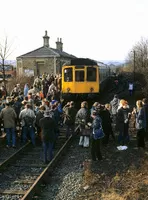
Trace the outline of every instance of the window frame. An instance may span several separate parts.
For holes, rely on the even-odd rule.
[[[79,69],[75,70],[75,82],[80,82],[78,83],[85,82],[85,70],[81,69],[77,70]],[[84,76],[83,81],[77,81],[76,78],[77,77],[76,74],[78,72],[83,72],[84,74]],[[84,67],[84,69],[85,69],[85,68]]]
[[[89,82],[96,82],[97,80],[97,68],[96,67],[88,66],[87,68],[86,81]],[[95,80],[88,80],[88,76],[89,72],[88,74],[88,68],[95,69]]]
[[[73,77],[73,68],[72,67],[68,67],[63,69],[64,78],[64,82],[73,82],[74,78]],[[69,76],[65,77],[65,74],[69,74],[64,72],[66,71],[64,70],[69,70],[70,71],[71,69],[71,79],[68,81],[66,80],[68,77]]]

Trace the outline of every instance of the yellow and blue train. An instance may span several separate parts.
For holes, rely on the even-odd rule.
[[[90,59],[81,58],[77,58],[72,60],[71,60],[70,64],[65,64],[62,68],[62,97],[65,99],[69,99],[73,97],[81,97],[85,99],[88,98],[98,97],[99,94],[101,89],[101,85],[110,75],[110,68],[106,65],[100,62],[100,63]]]

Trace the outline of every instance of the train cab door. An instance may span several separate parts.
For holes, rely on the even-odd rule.
[[[75,93],[81,94],[82,92],[83,94],[86,88],[85,87],[86,76],[85,67],[83,66],[75,66],[75,71],[74,75],[75,83]]]
[[[99,91],[99,87],[98,80],[99,82],[98,71],[98,67],[96,66],[87,66],[86,73],[86,81],[87,93],[98,93]]]
[[[62,93],[73,93],[73,89],[74,85],[73,87],[74,82],[73,73],[73,66],[67,66],[62,69],[63,70],[62,73]]]

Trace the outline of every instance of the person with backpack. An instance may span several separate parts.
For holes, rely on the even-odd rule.
[[[41,135],[43,148],[44,158],[44,163],[46,164],[53,159],[53,151],[54,145],[56,138],[56,125],[55,121],[50,115],[50,111],[46,111],[44,112],[44,116],[41,120],[40,118],[39,124],[41,128]],[[49,155],[49,159],[48,161],[48,157]]]
[[[19,115],[19,118],[22,122],[22,133],[23,143],[26,143],[27,137],[28,135],[31,139],[31,143],[32,141],[33,146],[35,146],[35,130],[34,126],[35,120],[35,114],[33,110],[32,111],[31,106],[30,104],[26,104],[25,107],[26,108],[22,110]]]
[[[70,130],[71,130],[71,134],[74,135],[75,122],[75,118],[77,113],[77,111],[74,106],[74,102],[72,101],[71,100],[70,105],[66,110],[65,112],[64,123],[66,126],[66,138],[69,138],[70,134]]]

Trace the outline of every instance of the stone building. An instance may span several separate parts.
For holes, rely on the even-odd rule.
[[[63,51],[63,45],[61,37],[60,40],[58,37],[56,44],[56,48],[51,48],[49,42],[50,37],[48,35],[46,30],[45,32],[45,36],[43,36],[43,46],[28,53],[22,55],[16,58],[17,62],[17,71],[18,75],[29,75],[35,76],[43,74],[45,72],[51,74],[56,74],[61,73],[61,68],[63,64],[69,62],[71,59],[76,58],[76,57]]]

